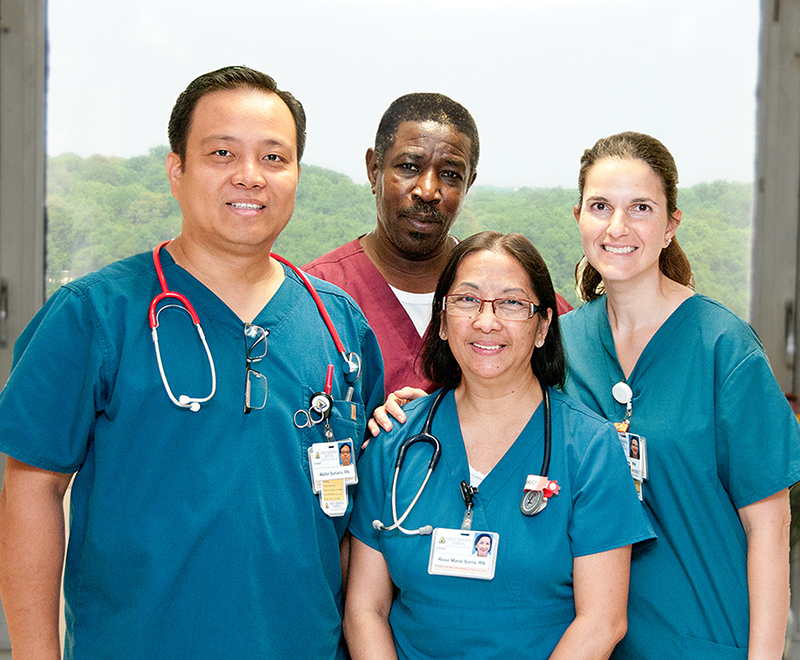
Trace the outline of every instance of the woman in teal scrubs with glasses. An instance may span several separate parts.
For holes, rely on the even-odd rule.
[[[580,660],[606,658],[624,631],[630,545],[653,536],[642,512],[614,426],[553,388],[563,383],[564,365],[553,286],[542,257],[523,235],[486,232],[468,238],[456,247],[439,280],[421,361],[429,381],[442,384],[443,399],[434,394],[407,405],[407,423],[369,444],[358,464],[360,480],[349,529],[353,535],[344,622],[345,634],[352,659],[409,658],[453,659],[466,657]],[[437,438],[442,454],[434,470],[431,465],[431,437]],[[406,444],[424,428],[429,429],[424,443]],[[405,447],[404,460],[398,474],[398,456]]]

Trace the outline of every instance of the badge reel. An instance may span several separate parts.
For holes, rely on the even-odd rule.
[[[330,517],[340,517],[346,513],[349,503],[348,486],[356,484],[358,480],[355,463],[355,450],[353,441],[350,437],[337,441],[330,426],[330,418],[333,407],[332,389],[333,365],[328,365],[324,390],[312,395],[308,411],[300,409],[295,415],[295,423],[298,428],[312,427],[324,422],[325,426],[324,431],[325,441],[314,443],[308,448],[308,455],[313,492],[319,495],[320,506],[324,513]]]
[[[631,387],[626,383],[621,381],[612,386],[612,394],[615,400],[619,403],[626,406],[626,410],[625,417],[622,422],[613,423],[619,432],[626,432],[630,425],[630,419],[632,412],[632,403],[633,393]]]

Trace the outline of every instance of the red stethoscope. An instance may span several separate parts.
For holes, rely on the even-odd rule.
[[[156,246],[153,251],[154,266],[162,291],[151,301],[149,309],[149,322],[159,370],[164,387],[171,401],[180,408],[187,408],[193,412],[199,412],[201,404],[210,400],[216,392],[216,372],[213,358],[196,312],[189,300],[182,294],[168,290],[160,258],[160,250],[171,241],[167,240]],[[211,375],[211,390],[206,397],[192,397],[183,393],[176,397],[171,388],[163,367],[157,331],[160,312],[170,307],[181,309],[190,316],[206,353]],[[317,292],[305,274],[287,260],[270,252],[271,257],[284,264],[295,272],[311,295],[333,339],[335,345],[343,360],[343,370],[347,381],[353,383],[360,377],[361,367],[360,357],[354,352],[347,353],[335,328]],[[179,302],[158,306],[161,302],[168,298],[173,299]]]

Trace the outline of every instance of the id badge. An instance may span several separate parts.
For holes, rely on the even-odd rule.
[[[311,474],[311,480],[313,491],[319,495],[321,509],[328,515],[332,517],[342,516],[346,512],[349,501],[348,486],[356,484],[358,480],[355,463],[353,459],[354,453],[353,442],[350,438],[341,441],[314,443],[308,450],[308,455]]]
[[[432,535],[428,570],[428,574],[489,580],[494,578],[500,534],[491,532],[441,528],[435,528]]]
[[[641,501],[644,499],[643,488],[643,482],[648,478],[647,461],[647,448],[646,439],[642,436],[636,434],[624,432],[619,432],[618,435],[636,486],[637,492]]]

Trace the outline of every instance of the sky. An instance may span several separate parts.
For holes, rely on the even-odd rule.
[[[751,182],[754,178],[760,3],[756,0],[239,0],[235,4],[202,0],[139,0],[125,4],[100,0],[49,1],[48,153],[103,154],[130,157],[167,143],[166,126],[174,100],[192,79],[203,73],[230,64],[244,64],[266,72],[304,104],[308,118],[308,140],[304,162],[344,173],[358,183],[366,183],[364,158],[383,112],[396,97],[415,91],[441,92],[462,103],[476,119],[482,144],[476,184],[503,187],[575,187],[580,155],[599,138],[627,129],[653,134],[671,150],[677,162],[682,186],[721,179]]]

